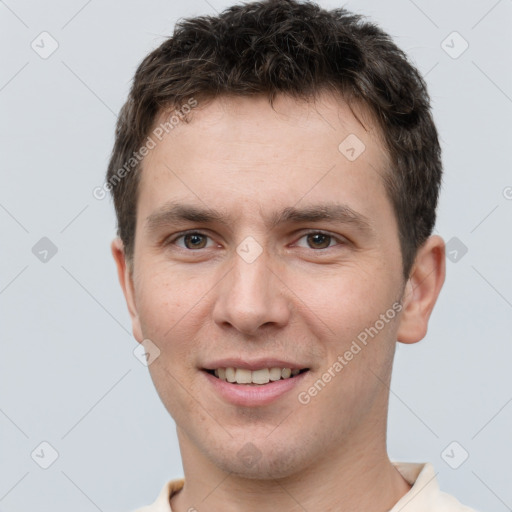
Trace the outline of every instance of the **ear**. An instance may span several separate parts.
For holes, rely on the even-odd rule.
[[[139,343],[143,341],[142,331],[136,305],[133,281],[133,271],[131,267],[127,262],[123,244],[120,238],[115,238],[111,244],[111,249],[117,269],[118,277],[128,308],[132,323],[132,331],[135,338]]]
[[[428,238],[418,250],[410,276],[406,284],[402,300],[403,308],[397,335],[397,340],[408,344],[417,342],[424,338],[427,332],[429,318],[436,302],[445,279],[446,264],[445,259],[445,244],[441,237],[435,235]]]

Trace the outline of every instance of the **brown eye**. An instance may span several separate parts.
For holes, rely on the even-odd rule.
[[[309,247],[315,249],[323,249],[329,247],[331,243],[332,237],[328,235],[321,233],[315,233],[307,235],[307,242]]]
[[[207,237],[201,234],[197,233],[193,233],[189,234],[183,236],[184,246],[188,249],[201,249],[207,246]]]

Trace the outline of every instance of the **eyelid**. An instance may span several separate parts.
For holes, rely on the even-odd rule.
[[[321,234],[330,237],[338,243],[334,245],[346,245],[350,242],[347,238],[341,235],[332,233],[331,232],[319,229],[312,229],[305,232],[301,232],[301,234],[292,245],[296,245],[298,241],[305,237],[309,235],[316,234]],[[328,247],[321,249],[317,249],[307,248],[317,251],[315,252],[324,251],[333,247],[335,247],[330,245]]]
[[[219,246],[219,244],[213,240],[213,237],[203,230],[199,229],[191,229],[179,232],[178,232],[164,238],[162,242],[163,246],[174,245],[180,248],[188,251],[192,251],[192,249],[183,248],[176,245],[176,241],[181,238],[191,234],[197,234],[205,237]],[[351,242],[345,237],[341,235],[332,233],[331,232],[319,229],[311,229],[306,231],[301,231],[300,235],[292,245],[296,245],[299,240],[312,234],[321,234],[330,237],[338,243],[334,245],[345,245]],[[335,246],[331,246],[321,249],[317,249],[307,248],[316,251],[314,252],[324,251]],[[201,250],[200,248],[195,251]],[[206,246],[203,250],[207,248]]]
[[[174,245],[180,248],[189,251],[193,250],[185,248],[175,245],[177,240],[191,234],[196,234],[207,238],[211,241],[215,243],[212,237],[208,234],[202,230],[194,229],[190,229],[188,230],[182,231],[166,237],[163,239],[162,244],[165,246]],[[202,248],[202,249],[206,249],[208,247]],[[201,250],[201,249],[197,249],[197,251]]]

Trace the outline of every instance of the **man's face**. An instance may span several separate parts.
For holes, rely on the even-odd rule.
[[[149,368],[160,397],[177,425],[182,448],[227,471],[259,478],[284,476],[319,463],[341,451],[355,453],[378,445],[385,436],[388,387],[400,315],[396,303],[402,296],[404,285],[396,219],[383,185],[386,160],[375,126],[364,116],[367,132],[341,100],[324,94],[319,101],[309,104],[278,96],[273,109],[264,98],[224,98],[195,109],[190,123],[182,123],[159,142],[144,162],[139,189],[133,269],[133,321],[136,340],[149,339],[161,352]],[[214,370],[228,367],[261,371],[253,373],[241,370],[236,377],[264,380],[277,377],[275,367],[304,371],[290,378],[263,384],[234,384],[215,377]]]

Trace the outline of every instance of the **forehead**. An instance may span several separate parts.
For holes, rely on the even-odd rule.
[[[202,137],[206,131],[209,136],[224,140],[226,144],[264,145],[281,145],[284,149],[294,149],[285,156],[290,157],[306,149],[330,148],[339,150],[338,146],[345,136],[352,134],[358,136],[361,141],[370,142],[368,156],[386,160],[387,153],[380,128],[367,108],[360,102],[353,101],[349,104],[337,93],[326,91],[308,99],[295,98],[282,94],[277,96],[271,104],[265,95],[241,96],[226,95],[202,101],[193,100],[176,106],[171,110],[162,111],[156,118],[154,128],[164,125],[167,121],[172,120],[170,128],[163,135],[164,139],[178,139],[181,146],[198,141],[193,138]],[[286,148],[286,142],[302,140],[306,145],[293,148]],[[276,129],[280,134],[279,139],[275,139]],[[203,145],[209,141],[202,139]],[[196,105],[189,109],[189,104]]]
[[[175,122],[172,129],[162,137],[144,160],[139,188],[139,217],[145,218],[158,207],[170,201],[192,203],[224,211],[230,204],[255,214],[270,208],[294,206],[300,200],[304,206],[309,201],[325,201],[348,200],[366,215],[364,211],[386,200],[382,177],[388,167],[386,153],[380,131],[367,111],[359,105],[348,106],[340,97],[325,93],[308,102],[286,96],[278,96],[272,106],[266,97],[222,97],[197,104],[186,121]],[[155,127],[162,126],[170,116],[167,111],[158,118]]]

